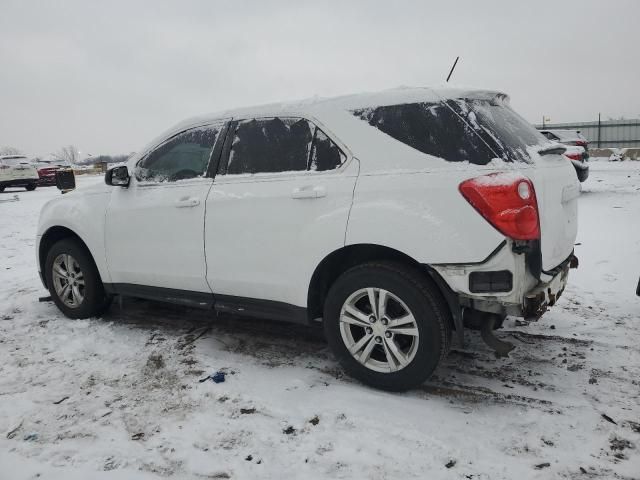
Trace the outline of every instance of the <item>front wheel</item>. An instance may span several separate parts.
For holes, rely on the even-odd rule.
[[[29,184],[25,187],[27,191],[32,191],[36,189],[36,185],[35,183],[33,184]]]
[[[324,328],[329,345],[341,364],[349,374],[366,384],[386,390],[399,391],[418,386],[430,376],[448,352],[451,338],[451,324],[450,313],[439,291],[423,274],[413,267],[393,262],[373,262],[357,266],[342,274],[331,288],[325,302],[324,317]]]
[[[109,306],[109,299],[106,295],[97,269],[89,253],[81,243],[74,239],[63,239],[54,244],[48,252],[45,263],[45,273],[47,284],[53,301],[68,318],[86,318],[99,315]]]

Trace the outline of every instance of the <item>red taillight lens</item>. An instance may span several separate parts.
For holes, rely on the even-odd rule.
[[[572,160],[582,161],[583,157],[582,153],[565,153],[564,155],[568,158]]]
[[[588,143],[587,141],[577,140],[579,141],[575,141],[575,145],[577,146],[581,146],[586,148]]]
[[[517,240],[531,240],[540,238],[539,218],[537,200],[532,182],[522,175],[509,173],[497,173],[466,180],[459,185],[460,192],[471,205],[493,226],[507,237]]]

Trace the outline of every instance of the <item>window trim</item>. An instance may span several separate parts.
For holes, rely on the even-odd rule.
[[[135,163],[130,174],[135,183],[141,187],[162,186],[167,186],[176,185],[177,181],[161,181],[139,180],[135,172],[140,168],[140,164],[145,160],[159,148],[176,137],[194,129],[213,126],[220,127],[215,142],[212,148],[206,168],[201,176],[191,179],[180,180],[180,184],[190,181],[213,178],[210,174],[214,157],[217,153],[219,161],[220,151],[222,147],[218,148],[218,144],[226,138],[227,129],[229,124],[231,123],[228,117],[223,119],[218,119],[196,124],[180,130],[171,134],[147,149]]]
[[[237,117],[230,121],[221,155],[215,175],[227,178],[250,179],[262,180],[272,178],[289,178],[301,175],[312,175],[338,173],[345,169],[350,162],[353,156],[345,144],[337,139],[334,134],[321,123],[311,116],[293,112],[280,114],[262,115]],[[239,123],[244,121],[273,119],[271,118],[292,118],[305,120],[313,126],[312,142],[308,153],[306,170],[290,171],[248,173],[234,174],[227,174],[227,170],[230,153],[236,129]],[[338,168],[320,171],[316,170],[309,170],[313,145],[315,142],[316,132],[319,128],[336,146],[345,159]]]

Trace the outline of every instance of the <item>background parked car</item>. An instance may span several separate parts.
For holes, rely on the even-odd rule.
[[[66,162],[54,160],[40,160],[32,162],[37,170],[38,176],[38,186],[55,186],[56,184],[55,175],[56,171],[62,168],[68,168],[69,166]]]
[[[567,150],[566,150],[564,155],[570,160],[574,167],[576,171],[578,178],[579,182],[584,182],[588,178],[589,174],[589,166],[585,157],[585,152],[584,148],[580,146],[566,146]],[[586,156],[588,159],[588,154]]]
[[[4,191],[6,187],[24,187],[30,191],[36,188],[38,180],[38,174],[35,167],[31,165],[27,157],[19,155],[10,155],[6,156],[0,156],[0,192]]]
[[[589,167],[587,163],[589,158],[588,147],[588,140],[578,131],[572,130],[553,129],[555,130],[540,130],[541,133],[550,140],[558,142],[569,147],[578,147],[576,148],[568,148],[565,154],[571,161],[575,169],[580,182],[584,182],[589,177]]]

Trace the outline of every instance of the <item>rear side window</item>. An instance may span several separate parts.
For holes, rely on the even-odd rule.
[[[507,105],[498,100],[457,99],[434,103],[418,103],[384,106],[357,110],[352,113],[397,140],[424,153],[439,157],[451,162],[466,162],[484,166],[496,157],[507,161],[531,162],[526,150],[528,145],[537,145],[546,141],[533,127],[520,117]]]
[[[245,174],[287,172],[316,170],[320,171],[338,168],[346,158],[334,142],[312,123],[302,118],[286,118],[275,117],[269,118],[245,120],[238,123],[234,135],[226,169],[222,168],[220,173],[235,174]]]
[[[181,180],[200,177],[205,174],[209,161],[212,149],[218,134],[218,129],[210,126],[190,129],[171,138],[147,155],[138,165],[136,169],[136,176],[138,180],[160,182]]]

